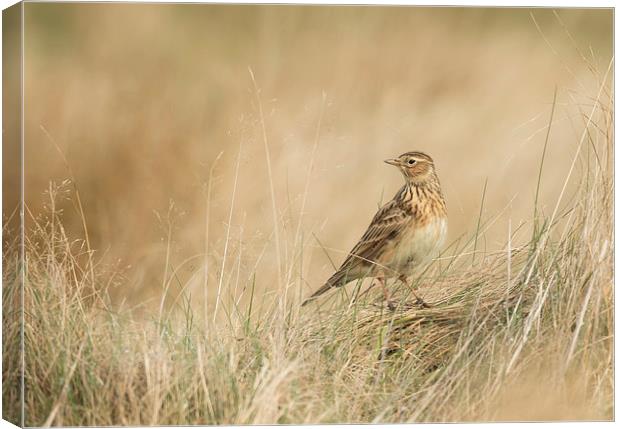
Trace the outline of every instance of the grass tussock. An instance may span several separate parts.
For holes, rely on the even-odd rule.
[[[20,375],[20,325],[15,306],[20,303],[20,280],[23,267],[25,418],[26,425],[130,425],[455,421],[521,420],[608,420],[613,418],[613,183],[609,160],[613,140],[611,105],[603,101],[600,91],[585,119],[566,183],[578,177],[572,194],[564,187],[551,214],[536,210],[530,241],[518,246],[511,245],[512,230],[503,251],[487,253],[474,249],[486,221],[481,219],[478,231],[469,241],[452,245],[452,255],[442,257],[411,283],[432,307],[423,309],[416,305],[408,286],[393,291],[399,303],[395,311],[387,310],[378,291],[351,285],[301,310],[300,298],[287,289],[285,266],[279,288],[259,297],[255,292],[255,279],[242,286],[244,301],[228,291],[234,282],[221,282],[220,318],[194,310],[190,294],[165,297],[173,270],[166,267],[160,309],[140,316],[130,310],[111,306],[108,294],[110,286],[123,287],[124,279],[117,267],[100,265],[84,241],[68,238],[54,201],[65,197],[67,183],[49,188],[46,210],[40,216],[28,212],[31,227],[26,231],[24,265],[20,265],[18,235],[5,242],[4,301],[3,406],[9,420],[19,421]]]

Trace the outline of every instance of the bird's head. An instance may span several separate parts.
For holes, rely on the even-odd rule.
[[[388,159],[383,161],[399,168],[406,180],[416,184],[423,184],[426,182],[434,180],[435,176],[435,170],[434,163],[431,157],[424,153],[416,151],[405,153],[394,159]]]

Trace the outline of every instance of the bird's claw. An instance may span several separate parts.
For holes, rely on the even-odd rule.
[[[416,303],[420,305],[423,308],[431,308],[431,306],[422,299],[418,297],[416,300]]]

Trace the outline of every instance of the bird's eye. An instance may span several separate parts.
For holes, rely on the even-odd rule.
[[[415,159],[409,159],[408,162],[409,165],[411,165],[415,164],[416,160],[415,162]]]

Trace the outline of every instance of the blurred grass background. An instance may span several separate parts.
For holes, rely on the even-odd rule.
[[[70,177],[63,155],[73,173],[83,204],[92,250],[115,269],[122,268],[126,281],[112,292],[116,300],[131,303],[158,302],[165,263],[168,231],[173,238],[169,264],[177,269],[178,283],[200,300],[205,269],[211,290],[217,285],[226,241],[226,259],[244,285],[255,277],[258,288],[268,289],[277,281],[278,264],[289,268],[294,253],[296,228],[303,205],[304,258],[299,271],[310,292],[329,276],[332,264],[318,244],[322,242],[337,265],[363,232],[380,201],[389,199],[403,181],[398,173],[381,161],[409,150],[424,150],[435,158],[448,205],[451,241],[476,229],[484,185],[488,181],[482,214],[484,220],[499,215],[479,245],[488,251],[501,248],[507,238],[509,221],[513,231],[532,214],[541,155],[555,86],[559,96],[542,178],[541,208],[554,205],[577,144],[581,112],[573,106],[589,102],[573,94],[595,94],[597,85],[588,63],[604,73],[612,56],[612,11],[599,9],[531,9],[189,5],[27,3],[25,7],[25,202],[34,214],[41,210],[48,183]],[[67,199],[62,220],[69,233],[80,238],[83,227],[77,209]],[[274,223],[263,132],[264,125],[269,149],[277,219]],[[529,238],[530,224],[525,224],[516,239]],[[253,71],[260,94],[260,106],[248,68]],[[228,222],[234,188],[234,209]],[[16,173],[5,168],[5,178]]]

